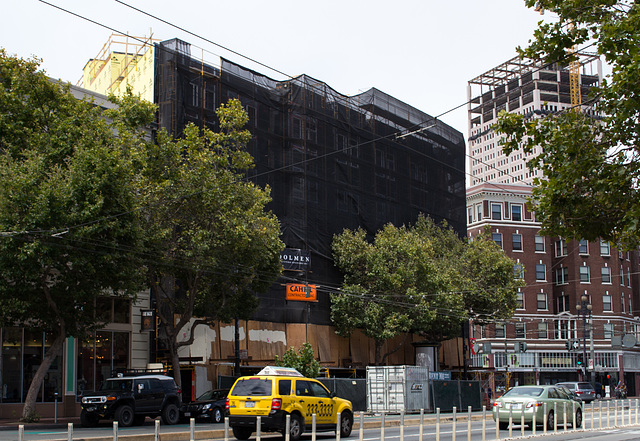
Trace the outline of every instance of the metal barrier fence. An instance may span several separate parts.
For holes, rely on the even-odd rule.
[[[405,441],[405,427],[418,427],[418,441],[425,441],[425,426],[434,427],[435,441],[439,441],[443,427],[451,430],[451,440],[456,441],[457,434],[466,434],[466,439],[471,441],[472,421],[481,421],[481,435],[483,441],[492,439],[500,440],[514,437],[514,426],[519,426],[520,437],[525,438],[525,408],[518,411],[509,410],[508,421],[494,420],[491,410],[483,406],[481,412],[473,412],[470,405],[466,412],[460,412],[454,407],[452,413],[447,415],[444,423],[439,407],[434,414],[425,414],[424,409],[418,414],[388,414],[384,413],[372,415],[359,412],[353,420],[358,423],[358,441],[364,441],[364,429],[380,429],[380,439],[384,440],[386,427],[399,427],[399,441]],[[556,434],[562,431],[576,431],[597,430],[639,425],[639,399],[630,399],[597,401],[583,406],[582,421],[577,421],[576,409],[569,409],[565,404],[562,409],[558,409],[555,402],[553,410],[553,423],[546,419],[550,410],[544,403],[543,421],[537,421],[533,412],[533,421],[529,424],[532,435]],[[117,441],[119,431],[117,422],[113,422],[113,437],[91,437],[96,440],[106,441],[110,440]],[[224,429],[217,438],[206,438],[229,441],[229,419],[225,418]],[[155,420],[154,433],[144,438],[155,441],[160,441],[160,420]],[[189,441],[196,441],[195,420],[190,419]],[[257,417],[255,440],[262,441],[261,418]],[[336,441],[340,441],[341,416],[338,412],[335,431]],[[290,441],[290,415],[286,416],[285,441]],[[316,414],[312,418],[311,441],[316,441]],[[72,441],[74,436],[73,423],[68,423],[67,440]],[[25,441],[24,425],[19,425],[18,430],[18,441]],[[538,432],[537,424],[542,426],[541,432]],[[82,435],[79,439],[85,439],[87,435]],[[356,433],[351,432],[351,440]],[[141,439],[142,434],[136,438]],[[495,423],[495,429],[491,427]]]

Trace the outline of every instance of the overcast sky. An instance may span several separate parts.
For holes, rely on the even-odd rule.
[[[437,116],[466,103],[467,81],[516,55],[515,46],[527,44],[540,19],[550,19],[526,8],[523,0],[463,0],[453,1],[419,0],[326,0],[319,2],[299,0],[203,0],[199,1],[121,0],[156,17],[291,76],[306,74],[329,85],[338,92],[350,95],[375,87],[433,116]],[[160,40],[180,38],[192,44],[192,55],[205,54],[205,59],[212,60],[222,56],[279,80],[284,78],[279,74],[161,21],[134,10],[114,0],[47,0],[49,4],[36,0],[3,1],[0,46],[21,57],[38,56],[48,75],[74,83],[80,79],[85,62],[97,55],[113,31],[139,36],[152,34]],[[443,116],[442,120],[467,136],[467,120],[466,105]],[[97,23],[91,22],[70,13],[76,14]],[[64,12],[51,3],[70,12]]]

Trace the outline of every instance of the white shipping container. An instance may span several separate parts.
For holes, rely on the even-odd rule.
[[[427,367],[421,366],[368,366],[366,370],[367,374],[367,408],[369,412],[416,412],[421,409],[430,410],[430,406],[428,380],[429,376]]]

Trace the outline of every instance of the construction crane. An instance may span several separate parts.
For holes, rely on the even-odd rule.
[[[581,112],[581,93],[579,69],[580,65],[579,60],[579,54],[577,46],[576,44],[569,50],[569,54],[573,59],[574,54],[576,58],[569,62],[569,72],[570,94],[571,108],[576,112]],[[544,15],[544,8],[537,4],[534,10],[538,12],[542,15]],[[568,30],[571,34],[575,27],[574,23],[569,23]]]

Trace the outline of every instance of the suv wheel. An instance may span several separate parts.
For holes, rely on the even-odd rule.
[[[289,437],[290,441],[299,441],[300,438],[303,432],[303,425],[300,416],[293,414],[290,418]]]
[[[168,403],[162,411],[162,420],[164,424],[170,425],[174,425],[178,423],[180,417],[179,410],[176,404],[172,403]]]
[[[99,419],[96,415],[89,413],[85,410],[83,409],[81,412],[80,418],[81,424],[84,427],[95,427],[98,425]]]
[[[341,414],[340,429],[340,437],[348,437],[351,435],[353,424],[353,416],[350,412],[346,411]]]
[[[129,427],[133,425],[134,421],[134,413],[132,407],[128,405],[121,405],[117,410],[115,414],[116,419],[119,425],[123,427]]]
[[[250,427],[240,427],[234,426],[233,428],[232,426],[233,433],[236,439],[243,441],[249,439],[253,431]]]

